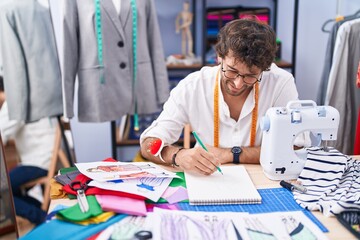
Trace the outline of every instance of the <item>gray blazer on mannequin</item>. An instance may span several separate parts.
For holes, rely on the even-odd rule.
[[[74,114],[73,107],[75,78],[77,73],[79,82],[78,95],[78,119],[82,122],[101,122],[119,119],[123,114],[134,113],[133,77],[132,26],[132,16],[130,0],[121,0],[120,17],[116,11],[112,0],[100,0],[103,43],[104,84],[100,80],[101,70],[99,66],[97,40],[95,24],[95,11],[94,0],[65,0],[64,25],[64,63],[63,86],[65,116],[71,118]],[[138,22],[137,29],[137,79],[135,89],[138,113],[153,113],[159,111],[162,105],[167,99],[169,95],[169,86],[160,32],[153,0],[137,0],[137,18]]]
[[[62,115],[63,112],[60,67],[55,42],[55,37],[49,8],[43,6],[36,0],[13,0],[8,2],[5,6],[1,5],[0,20],[0,31],[3,59],[5,89],[9,110],[9,115],[10,119],[21,120],[28,122],[36,121],[44,117]]]

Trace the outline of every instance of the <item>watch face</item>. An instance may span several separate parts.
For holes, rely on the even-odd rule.
[[[242,152],[242,149],[239,147],[233,147],[232,149],[232,153],[237,154],[238,154]]]

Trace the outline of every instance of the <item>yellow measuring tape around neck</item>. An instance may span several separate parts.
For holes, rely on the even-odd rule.
[[[219,147],[219,137],[220,127],[219,106],[219,81],[220,69],[219,69],[216,75],[216,79],[214,89],[214,133],[214,147]],[[250,133],[250,147],[251,147],[255,146],[256,134],[256,130],[258,115],[258,106],[259,88],[259,84],[258,82],[254,84],[255,96],[255,104],[254,108],[252,112],[252,119]]]

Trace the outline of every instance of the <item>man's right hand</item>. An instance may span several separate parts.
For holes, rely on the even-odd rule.
[[[218,169],[215,167],[220,165],[219,161],[214,154],[206,151],[202,148],[200,147],[196,147],[194,148],[186,149],[182,149],[176,156],[175,162],[176,160],[177,165],[182,169],[185,171],[190,171],[199,173],[204,175],[208,175],[213,174]]]

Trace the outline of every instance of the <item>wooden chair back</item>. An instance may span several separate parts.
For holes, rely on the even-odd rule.
[[[58,159],[64,168],[69,167],[70,167],[70,164],[66,155],[62,149],[61,146],[62,135],[61,132],[60,124],[62,124],[62,122],[60,119],[58,126],[57,124],[54,142],[54,146],[51,159],[50,165],[49,167],[47,176],[36,179],[21,186],[24,187],[22,188],[28,189],[38,184],[42,185],[44,187],[43,196],[43,200],[41,208],[45,211],[47,211],[49,206],[50,200],[50,180],[55,176],[58,164]]]

